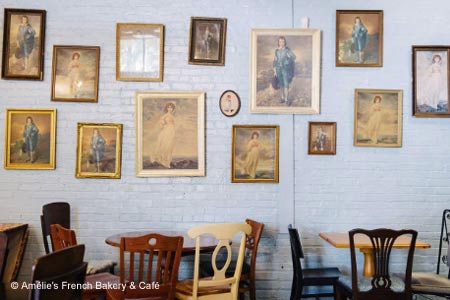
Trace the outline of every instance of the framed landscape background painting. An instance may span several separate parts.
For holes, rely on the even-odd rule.
[[[121,175],[121,158],[122,136],[122,124],[98,123],[78,123],[77,128],[77,147],[76,178],[110,178],[119,179]]]
[[[251,35],[250,72],[250,111],[257,113],[315,114],[320,113],[320,72],[321,50],[321,33],[319,29],[252,29]]]
[[[56,123],[56,109],[6,109],[6,115],[5,138],[5,144],[4,167],[7,169],[55,169]]]
[[[136,175],[143,177],[186,176],[205,176],[205,92],[136,92]]]
[[[359,67],[381,67],[383,64],[383,10],[336,10],[336,66]]]
[[[402,99],[403,95],[402,90],[368,89],[355,89],[355,115],[354,130],[354,146],[381,147],[402,147]]]
[[[9,79],[38,80],[43,80],[44,53],[45,37],[45,30],[46,10],[18,9],[5,9],[4,14],[3,54],[2,59],[2,79]]]
[[[275,125],[233,125],[232,138],[232,156],[231,181],[235,183],[279,183],[279,126]]]
[[[413,115],[417,117],[450,117],[449,104],[449,74],[450,66],[449,62],[450,46],[413,46],[413,109]]]

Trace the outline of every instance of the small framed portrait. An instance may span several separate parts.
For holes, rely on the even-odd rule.
[[[45,33],[46,10],[20,9],[11,9],[5,8],[4,13],[3,55],[2,58],[2,79],[43,80]]]
[[[163,177],[186,176],[205,176],[205,92],[136,92],[136,177]]]
[[[232,132],[232,156],[231,181],[234,183],[279,183],[279,125],[233,125]]]
[[[222,18],[191,17],[190,29],[189,52],[189,58],[188,60],[189,64],[211,65],[224,66],[225,62],[225,52],[226,36],[227,18]]]
[[[116,30],[116,80],[125,81],[151,81],[158,82],[163,81],[164,45],[164,25],[160,24],[124,23],[118,23]]]
[[[121,159],[122,137],[122,124],[98,123],[78,123],[77,128],[77,143],[76,178],[106,178],[119,179],[121,176]]]
[[[230,90],[225,90],[227,91],[223,92],[220,98],[219,102],[219,106],[221,111],[224,115],[228,117],[232,117],[238,114],[239,111],[241,106],[241,103],[239,95],[234,91]]]
[[[52,91],[51,96],[52,101],[90,102],[98,102],[99,69],[100,47],[96,46],[63,46],[55,45],[53,49]]]
[[[321,33],[319,29],[294,29],[251,29],[250,77],[250,111],[256,113],[301,114],[318,114],[320,110],[320,89]]]
[[[379,147],[402,147],[402,99],[403,95],[402,90],[370,89],[355,89],[354,136],[354,146]]]
[[[336,10],[336,53],[335,58],[337,67],[381,67],[383,64],[383,10]]]
[[[450,46],[412,46],[413,58],[413,116],[420,117],[450,117],[449,104],[449,74],[450,66],[449,62]]]
[[[315,155],[336,155],[336,122],[309,122],[309,129],[308,150],[308,154]]]
[[[5,146],[4,165],[5,169],[55,169],[56,122],[56,109],[6,109]]]

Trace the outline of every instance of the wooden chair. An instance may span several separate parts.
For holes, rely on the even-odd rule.
[[[245,259],[249,258],[249,262],[244,261],[242,269],[239,287],[239,295],[240,299],[245,299],[245,293],[249,291],[250,299],[252,300],[256,300],[255,273],[257,252],[259,243],[264,226],[264,224],[250,219],[246,219],[246,223],[250,225],[252,229],[246,240],[246,249]],[[200,263],[200,268],[201,276],[204,277],[213,276],[214,272],[210,261]],[[234,275],[235,265],[231,264],[227,272],[226,276],[230,277]],[[219,266],[223,266],[225,262],[221,261]]]
[[[395,230],[382,228],[373,230],[356,229],[349,231],[351,260],[351,277],[343,276],[338,279],[336,286],[336,300],[342,300],[348,298],[356,300],[377,300],[381,299],[386,300],[412,300],[411,281],[412,266],[416,240],[417,236],[417,232],[413,230]],[[354,236],[357,234],[362,234],[367,236],[371,240],[374,260],[375,270],[373,277],[358,277]],[[411,239],[407,257],[405,273],[400,276],[396,276],[389,271],[389,264],[392,247],[396,239],[403,235],[410,235]]]
[[[0,283],[3,276],[4,270],[5,268],[8,251],[8,237],[5,233],[1,232],[0,233]]]
[[[138,237],[131,237],[121,238],[120,249],[120,282],[127,285],[125,290],[107,290],[107,300],[140,299],[165,299],[170,300],[174,299],[176,283],[178,279],[178,272],[183,246],[183,237],[179,236],[173,237],[153,233]],[[125,265],[125,257],[129,253],[129,269]],[[158,282],[157,289],[150,285],[153,283]],[[126,269],[128,269],[128,276],[126,276]]]
[[[221,224],[210,224],[202,225],[191,228],[188,232],[189,237],[196,239],[196,244],[193,279],[180,281],[176,287],[176,298],[183,300],[213,300],[217,299],[224,300],[228,299],[233,300],[238,300],[238,293],[240,277],[244,260],[245,247],[246,243],[246,235],[251,234],[251,225],[244,223],[225,223]],[[200,242],[201,236],[207,234],[213,235],[219,242],[213,253],[211,262],[214,272],[213,278],[199,278],[200,256]],[[230,244],[231,239],[237,234],[241,234],[239,247],[234,275],[230,277],[225,276],[231,263],[232,251]],[[217,266],[217,258],[219,251],[224,247],[227,252],[227,258],[224,266],[220,270]]]
[[[296,300],[304,298],[334,297],[334,286],[341,273],[338,268],[333,267],[325,268],[310,268],[306,269],[302,268],[301,258],[304,259],[304,255],[299,235],[298,230],[289,225],[288,228],[290,239],[291,251],[294,273],[290,300]],[[329,292],[303,293],[304,287],[308,287],[310,286],[328,286],[333,287],[333,291]]]
[[[119,283],[119,277],[107,272],[103,272],[101,273],[91,274],[86,276],[86,283],[89,283],[85,286],[90,286],[93,288],[87,288],[83,290],[83,299],[93,299],[97,297],[106,297],[106,289],[101,288],[97,289],[96,287],[96,283],[99,282],[103,284],[110,283]],[[77,245],[77,242],[75,232],[72,230],[65,228],[58,224],[52,224],[50,227],[52,244],[55,251],[57,251],[69,247]]]
[[[37,259],[32,271],[31,283],[35,284],[39,283],[54,284],[59,288],[54,288],[35,290],[31,290],[30,300],[82,300],[82,288],[63,288],[62,283],[72,284],[76,284],[80,286],[84,283],[86,274],[87,263],[83,262],[84,253],[85,249],[84,245],[77,245],[46,255]]]
[[[450,209],[446,209],[443,213],[441,225],[441,230],[436,273],[422,272],[412,272],[412,290],[413,294],[436,296],[442,297],[450,300],[450,247],[449,243],[450,237]],[[448,272],[445,277],[440,274],[440,267],[443,262],[448,268]],[[445,253],[445,246],[447,247],[447,251]]]

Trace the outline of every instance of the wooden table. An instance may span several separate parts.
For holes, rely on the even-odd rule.
[[[367,236],[359,234],[354,235],[355,243],[355,248],[359,248],[364,256],[364,260],[363,275],[367,277],[373,277],[375,268],[374,263],[374,258],[372,248],[372,244]],[[344,233],[324,232],[319,234],[319,236],[335,247],[338,248],[349,248],[350,246],[349,233]],[[392,248],[397,248],[402,249],[409,248],[411,237],[404,235],[397,238]],[[416,248],[431,248],[430,244],[421,241],[416,239]]]
[[[16,289],[11,288],[11,284],[9,283],[0,283],[0,299],[3,300],[28,300],[30,291],[24,288],[24,289],[20,288]]]
[[[193,255],[195,252],[195,239],[193,239],[188,236],[186,231],[176,231],[160,230],[155,231],[135,231],[116,234],[108,237],[105,241],[107,244],[116,247],[120,247],[120,239],[123,237],[135,237],[153,233],[170,236],[183,236],[184,240],[183,245],[182,256]],[[214,251],[219,241],[212,236],[205,236],[200,239],[200,250],[203,252]]]
[[[25,247],[28,235],[28,224],[12,223],[0,223],[0,232],[6,233],[8,240],[8,253],[5,266],[3,277],[1,281],[5,283],[10,282],[16,280],[19,272],[23,257]]]

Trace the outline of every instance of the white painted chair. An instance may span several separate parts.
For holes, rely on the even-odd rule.
[[[246,237],[251,231],[251,226],[245,223],[223,223],[221,224],[207,224],[198,226],[191,228],[188,232],[189,237],[196,239],[196,244],[193,279],[184,280],[177,283],[175,298],[183,300],[200,300],[204,299],[211,300],[238,300],[238,293],[240,277],[244,260]],[[219,241],[213,253],[211,262],[214,273],[213,277],[205,278],[199,278],[200,254],[200,242],[201,236],[206,234],[212,235]],[[226,277],[227,270],[231,263],[232,255],[232,249],[230,245],[231,240],[236,234],[241,234],[240,242],[234,275],[231,277]],[[225,264],[221,269],[217,269],[217,255],[222,248],[226,248],[227,256]]]

